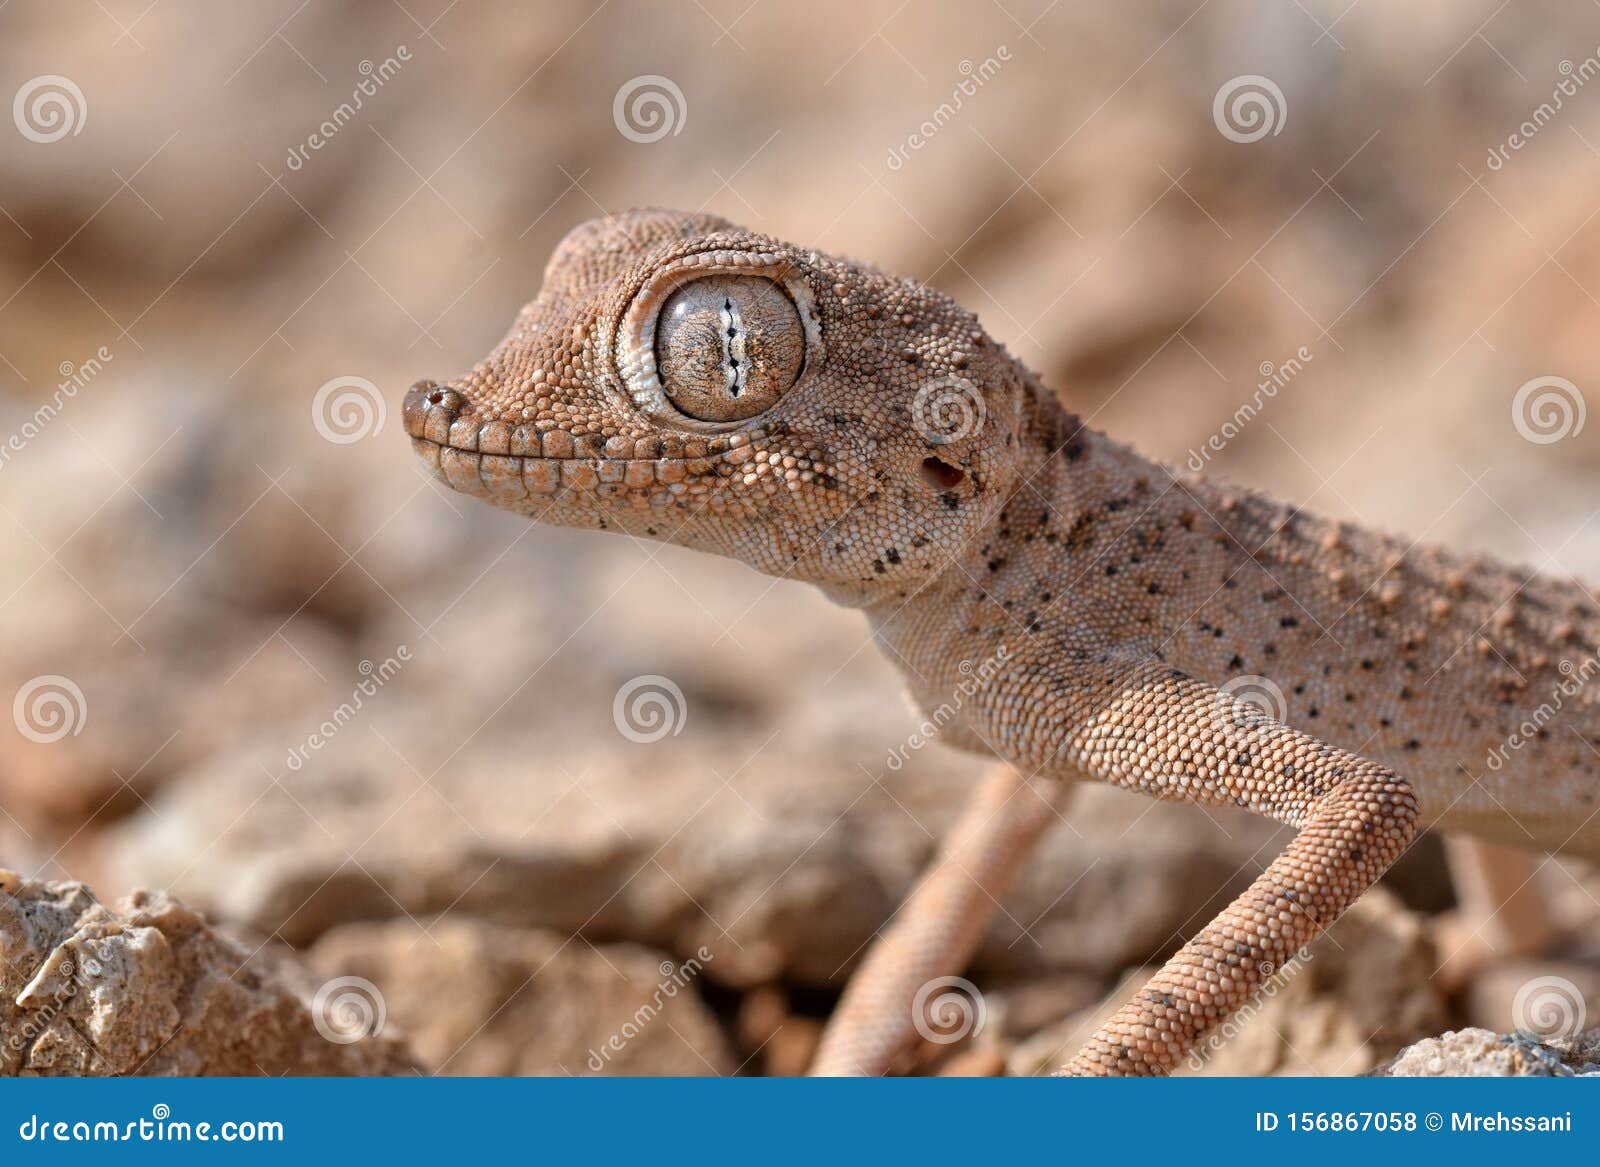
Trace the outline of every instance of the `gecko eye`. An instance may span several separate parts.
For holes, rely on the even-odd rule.
[[[715,275],[698,279],[676,290],[663,305],[655,336],[655,360],[665,394],[681,412],[702,421],[719,422],[747,419],[768,410],[799,377],[805,358],[805,333],[795,304],[778,284],[764,277]]]

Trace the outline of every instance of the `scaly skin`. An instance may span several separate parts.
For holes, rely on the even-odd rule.
[[[768,573],[814,582],[838,602],[859,608],[948,743],[997,756],[1029,776],[1102,780],[1164,798],[1242,806],[1296,826],[1297,837],[1240,898],[1184,947],[1066,1068],[1080,1074],[1162,1074],[1380,876],[1425,824],[1544,850],[1600,858],[1600,694],[1584,688],[1600,638],[1600,609],[1583,588],[1331,522],[1237,488],[1179,476],[1080,424],[967,313],[938,293],[860,265],[751,234],[715,217],[643,210],[581,225],[555,251],[541,292],[486,361],[443,386],[424,381],[406,395],[403,420],[417,453],[453,487],[544,522],[619,531],[722,553]],[[674,291],[713,273],[775,280],[797,308],[786,329],[770,297],[723,301],[724,280],[682,332],[655,330]],[[696,421],[679,404],[707,416],[717,396],[719,366],[761,411],[743,420]],[[1229,695],[1225,684],[1248,675],[1270,677],[1285,695],[1281,720]],[[794,345],[805,349],[797,380],[773,388],[776,368],[793,369]],[[1542,704],[1537,731],[1511,750],[1505,743]],[[690,343],[714,345],[731,338],[699,363]]]

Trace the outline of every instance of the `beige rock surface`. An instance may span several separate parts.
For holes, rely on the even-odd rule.
[[[83,884],[29,882],[13,872],[0,870],[0,1073],[12,1075],[158,1075],[397,1074],[415,1072],[416,1065],[401,1042],[382,1032],[354,1041],[335,1028],[336,1041],[325,1036],[310,1003],[251,959],[252,952],[216,933],[200,915],[163,893],[136,891],[111,909],[99,903]]]
[[[699,982],[716,958],[672,961],[662,953],[631,944],[593,945],[543,930],[511,928],[460,918],[341,925],[322,937],[306,955],[326,976],[359,975],[379,987],[390,1017],[405,1031],[420,1056],[439,1073],[461,1075],[728,1075],[739,1063],[700,994]]]
[[[1561,1077],[1600,1074],[1600,1030],[1563,1037],[1538,1038],[1525,1032],[1502,1034],[1479,1028],[1468,1028],[1417,1041],[1375,1071],[1378,1076],[1403,1077]]]
[[[974,779],[972,763],[932,749],[882,780],[820,756],[789,753],[808,739],[779,721],[774,745],[738,772],[702,741],[667,740],[632,754],[601,755],[554,770],[539,766],[516,740],[479,740],[430,781],[361,735],[337,739],[303,770],[271,778],[253,756],[223,756],[184,778],[109,833],[112,880],[161,884],[223,916],[304,944],[340,922],[445,911],[605,940],[625,937],[683,958],[708,945],[718,956],[707,975],[720,983],[747,987],[774,980],[838,986],[909,888]],[[1172,950],[1189,927],[1245,884],[1272,850],[1270,825],[1089,787],[1007,900],[976,965],[980,973],[1072,968],[1102,974]],[[378,732],[395,743],[401,730],[387,724]]]

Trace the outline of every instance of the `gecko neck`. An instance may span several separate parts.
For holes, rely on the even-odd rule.
[[[1029,374],[1017,444],[1017,477],[998,512],[951,555],[950,566],[909,596],[897,595],[862,606],[877,639],[904,673],[914,699],[927,710],[942,704],[951,691],[965,687],[976,671],[1013,656],[1042,633],[1063,634],[1080,620],[1069,591],[1073,554],[1085,531],[1082,515],[1125,490],[1147,490],[1152,481],[1168,482],[1167,471],[1087,427]]]

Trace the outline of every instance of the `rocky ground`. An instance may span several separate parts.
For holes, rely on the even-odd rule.
[[[123,36],[105,8],[14,0],[0,17],[0,77],[76,77],[88,103],[81,131],[49,144],[7,136],[0,163],[0,691],[0,868],[0,1065],[8,1072],[799,1073],[845,980],[930,856],[982,764],[934,746],[899,755],[916,724],[859,620],[806,589],[673,549],[544,529],[441,492],[416,474],[394,415],[407,383],[468,368],[495,341],[564,230],[605,207],[696,206],[931,282],[962,300],[1093,423],[1179,464],[1217,432],[1272,366],[1305,347],[1309,363],[1209,467],[1325,512],[1599,579],[1600,426],[1534,444],[1512,422],[1515,389],[1540,374],[1600,385],[1600,225],[1594,214],[1600,99],[1587,92],[1499,168],[1484,159],[1600,40],[1600,15],[1542,4],[1538,19],[1387,5],[1222,4],[1194,13],[1155,0],[1111,9],[953,5],[936,21],[889,3],[840,5],[799,31],[788,6],[586,4],[371,7],[154,8]],[[1600,1022],[1600,885],[1592,868],[1552,861],[1536,877],[1564,932],[1550,953],[1448,972],[1454,892],[1437,838],[1426,840],[1189,1073],[1364,1074],[1427,1038],[1392,1066],[1577,1067],[1587,1055],[1489,1038],[1530,1020],[1570,1034]],[[1013,889],[967,976],[984,1002],[982,1030],[916,1050],[905,1072],[1038,1074],[1268,862],[1287,836],[1262,820],[1085,789]],[[1276,77],[1287,104],[1282,131],[1246,145],[1219,134],[1211,108],[1220,84],[1242,73]],[[685,92],[682,131],[648,144],[618,131],[612,101],[628,79],[662,73]],[[666,733],[624,731],[615,702],[637,678],[666,678],[682,694]],[[367,74],[405,48],[408,59],[322,147],[287,161]],[[899,166],[885,159],[1002,46],[1001,68]],[[367,421],[332,438],[316,394],[339,377],[371,384]]]
[[[109,909],[80,883],[37,883],[0,870],[0,1073],[31,1075],[470,1074],[730,1074],[757,1060],[769,1073],[802,1073],[819,1031],[815,1022],[791,1014],[780,989],[746,993],[727,1026],[695,982],[710,973],[710,949],[680,962],[636,944],[596,944],[541,928],[517,928],[464,918],[341,924],[300,955],[275,940],[228,933],[164,892],[138,891]],[[1435,957],[1414,917],[1380,892],[1362,901],[1314,953],[1284,971],[1236,1026],[1194,1056],[1188,1071],[1239,1075],[1373,1072],[1393,1076],[1600,1076],[1600,1032],[1536,1035],[1471,1028],[1417,1039],[1443,1025],[1446,1001],[1429,983]],[[1028,979],[966,1000],[982,1010],[952,1043],[940,1037],[913,1055],[906,1068],[972,1075],[1049,1073],[1119,1002],[1129,983],[1101,1001],[1092,978],[1068,975]],[[1376,1054],[1398,1047],[1400,1052],[1373,1067]]]
[[[1379,1076],[1406,1077],[1523,1077],[1600,1076],[1600,1030],[1540,1040],[1526,1033],[1500,1034],[1477,1028],[1448,1033],[1413,1044],[1374,1072]]]

